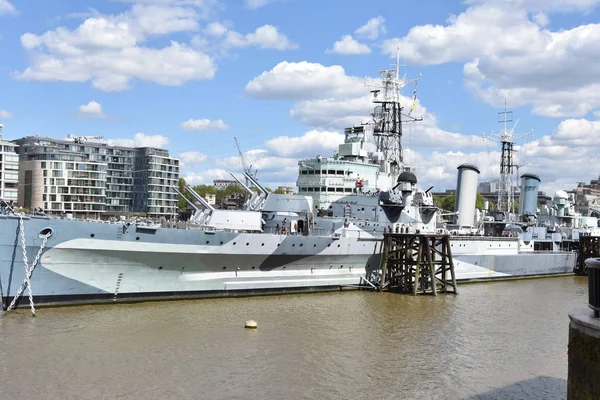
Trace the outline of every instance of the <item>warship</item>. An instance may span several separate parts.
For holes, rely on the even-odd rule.
[[[431,189],[421,190],[414,170],[403,161],[402,125],[422,120],[410,115],[416,106],[416,88],[413,107],[407,114],[401,104],[401,88],[421,78],[409,80],[400,74],[398,64],[395,69],[383,70],[373,93],[374,110],[368,122],[348,129],[336,155],[300,161],[297,195],[270,194],[251,174],[244,173],[248,186],[236,177],[250,195],[242,210],[215,209],[190,187],[185,188],[196,201],[188,201],[194,213],[190,220],[171,227],[122,221],[111,223],[34,215],[0,215],[0,293],[5,310],[24,304],[21,295],[28,295],[30,304],[54,305],[96,302],[224,296],[340,289],[344,287],[368,286],[377,288],[384,232],[423,233],[452,233],[451,244],[457,281],[571,273],[577,253],[553,247],[551,251],[536,249],[537,239],[524,234],[508,237],[473,228],[476,213],[475,202],[478,167],[467,164],[458,167],[458,190],[455,226],[440,224],[440,209],[434,205]],[[483,218],[486,226],[505,226],[506,222],[489,215]]]

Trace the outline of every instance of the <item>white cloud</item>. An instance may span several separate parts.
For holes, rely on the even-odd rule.
[[[245,0],[247,7],[254,9],[256,9],[275,2],[281,0]]]
[[[212,185],[214,179],[233,179],[228,171],[222,169],[218,169],[212,168],[204,171],[198,172],[188,172],[183,176],[187,183],[191,185],[195,185],[204,184]]]
[[[365,96],[340,100],[333,98],[313,100],[308,100],[297,102],[290,111],[290,116],[295,119],[309,126],[324,128],[334,128],[341,129],[367,121],[373,109],[372,97],[369,95]]]
[[[333,131],[328,131],[312,130],[298,137],[281,136],[270,139],[265,143],[268,149],[276,156],[289,157],[314,157],[318,154],[325,156],[333,155],[337,149],[339,144],[343,142],[344,138],[343,134]]]
[[[14,114],[5,110],[0,109],[0,119],[9,119],[14,117]]]
[[[541,27],[548,25],[549,21],[549,20],[548,16],[544,13],[543,12],[539,12],[533,15],[533,21]]]
[[[164,148],[169,143],[169,139],[167,137],[159,135],[147,135],[141,132],[135,134],[133,139],[111,139],[107,140],[107,144],[115,146],[134,147],[145,147]]]
[[[107,142],[108,145],[113,146],[131,147],[135,147],[135,145],[134,140],[130,139],[108,139]]]
[[[189,119],[179,125],[181,129],[188,130],[208,131],[221,130],[228,130],[230,127],[221,120],[216,120],[212,121],[208,119]]]
[[[91,81],[93,86],[104,91],[120,91],[129,88],[131,80],[135,78],[164,85],[179,86],[191,80],[212,79],[216,70],[212,58],[181,43],[173,41],[168,46],[161,48],[153,48],[141,45],[154,37],[179,32],[194,31],[198,29],[196,8],[171,5],[166,2],[153,2],[147,5],[135,4],[129,11],[116,15],[97,15],[86,19],[74,30],[60,27],[40,35],[29,33],[22,35],[21,44],[30,54],[30,66],[21,72],[14,72],[14,76],[21,80],[82,82]]]
[[[547,11],[586,10],[598,4],[598,0],[541,1],[527,0],[510,0],[515,7],[507,7],[505,1],[488,0],[471,2],[476,4],[450,20],[447,25],[425,25],[412,27],[406,36],[383,41],[384,52],[396,56],[396,46],[400,47],[401,54],[409,63],[438,64],[453,62],[464,62],[465,85],[488,103],[498,107],[506,98],[514,106],[532,104],[534,114],[555,117],[580,117],[600,106],[599,85],[596,78],[600,73],[600,24],[591,24],[555,31],[545,29]]]
[[[297,158],[282,157],[269,155],[269,151],[262,149],[254,149],[243,153],[247,164],[253,173],[256,169],[260,175],[265,179],[268,174],[280,176],[281,171],[288,170],[291,168],[295,168],[297,174],[298,162]],[[216,165],[223,168],[228,171],[234,173],[238,173],[243,172],[243,167],[239,156],[232,156],[215,160]]]
[[[216,54],[224,55],[229,50],[233,48],[254,47],[265,49],[286,50],[299,48],[297,44],[289,40],[287,36],[279,31],[277,27],[268,24],[256,28],[254,32],[243,34],[232,29],[232,23],[228,21],[224,22],[212,22],[202,31],[207,37],[196,35],[191,42],[194,47],[206,50]]]
[[[194,151],[190,151],[188,152],[184,152],[178,155],[181,162],[181,166],[184,167],[189,168],[190,166],[202,163],[207,160],[207,155],[200,152]]]
[[[340,40],[335,42],[332,49],[327,49],[326,52],[329,53],[333,53],[345,55],[355,55],[370,54],[371,52],[370,47],[357,41],[349,35],[344,35]]]
[[[245,93],[251,97],[265,99],[290,99],[294,100],[319,99],[334,97],[349,97],[364,94],[365,88],[363,79],[346,75],[343,67],[336,65],[327,67],[317,63],[301,62],[288,62],[284,61],[276,65],[272,70],[264,72],[246,85]]]
[[[224,35],[229,29],[224,24],[217,22],[213,22],[209,24],[205,30],[206,33],[211,36],[215,36],[219,37]]]
[[[385,25],[385,19],[380,16],[375,18],[370,19],[366,24],[360,27],[355,31],[355,35],[362,38],[374,40],[378,38],[380,35],[384,35],[387,31]]]
[[[2,15],[15,14],[17,11],[13,4],[7,0],[0,0],[0,15]]]
[[[79,106],[79,111],[80,115],[84,117],[104,118],[107,116],[103,112],[101,104],[95,101],[90,101],[89,103]]]
[[[169,143],[169,139],[167,137],[159,135],[146,135],[143,133],[136,133],[134,137],[134,142],[136,147],[147,147],[164,148]]]
[[[264,25],[257,28],[254,32],[243,35],[232,30],[226,32],[224,44],[229,47],[241,47],[254,46],[265,49],[274,49],[279,50],[294,49],[298,47],[298,45],[290,41],[287,36],[279,32],[277,28],[271,25]]]

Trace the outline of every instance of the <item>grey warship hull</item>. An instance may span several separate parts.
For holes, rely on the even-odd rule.
[[[23,220],[27,259],[30,264],[39,252],[45,232],[52,232],[31,277],[33,297],[36,304],[79,304],[97,301],[124,301],[173,298],[226,296],[328,290],[360,284],[369,273],[379,268],[383,241],[377,238],[355,236],[349,237],[282,235],[263,233],[240,233],[220,231],[189,230],[142,226],[128,226],[96,222],[53,219],[32,218]],[[571,273],[575,264],[576,253],[531,253],[517,251],[517,240],[480,240],[452,238],[456,276],[458,281]],[[24,280],[24,264],[19,217],[0,217],[0,285],[4,307],[14,297]],[[21,306],[28,304],[26,298],[21,301]]]

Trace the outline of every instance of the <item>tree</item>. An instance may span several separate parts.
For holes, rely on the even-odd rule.
[[[484,203],[487,199],[479,193],[477,193],[476,200],[476,208],[480,210],[483,210],[484,208]]]
[[[178,189],[185,197],[191,201],[193,201],[193,197],[192,196],[185,188],[187,185],[185,179],[180,177],[178,183]],[[178,196],[178,206],[179,210],[185,210],[188,208],[188,204],[185,199],[180,196]]]
[[[454,192],[453,194],[440,198],[441,197],[434,198],[434,204],[438,207],[444,210],[452,212],[454,211],[456,199],[456,195]],[[476,203],[475,207],[480,210],[483,210],[484,206],[484,203],[487,199],[479,193],[477,193],[476,198]]]
[[[272,193],[277,194],[285,194],[285,191],[282,189],[279,188],[277,189]]]
[[[450,195],[442,198],[441,198],[439,207],[444,210],[452,212],[453,210],[454,212],[454,207],[456,196],[454,193]]]

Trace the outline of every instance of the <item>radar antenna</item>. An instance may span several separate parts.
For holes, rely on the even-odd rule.
[[[89,141],[101,141],[103,140],[103,136],[75,136],[70,134],[66,136],[68,137],[66,138],[71,139],[76,143],[81,144],[83,144]]]
[[[406,73],[400,78],[400,53],[398,46],[395,68],[378,71],[381,79],[378,83],[366,79],[364,85],[375,88],[371,92],[373,96],[373,103],[377,104],[374,111],[371,115],[373,119],[366,125],[372,125],[378,151],[383,153],[386,161],[391,167],[390,173],[395,179],[402,170],[404,162],[402,139],[402,123],[422,121],[422,119],[403,113],[404,107],[401,106],[401,91],[406,85],[422,79],[422,74],[413,79],[407,79]],[[414,99],[416,105],[416,88],[415,86]]]

